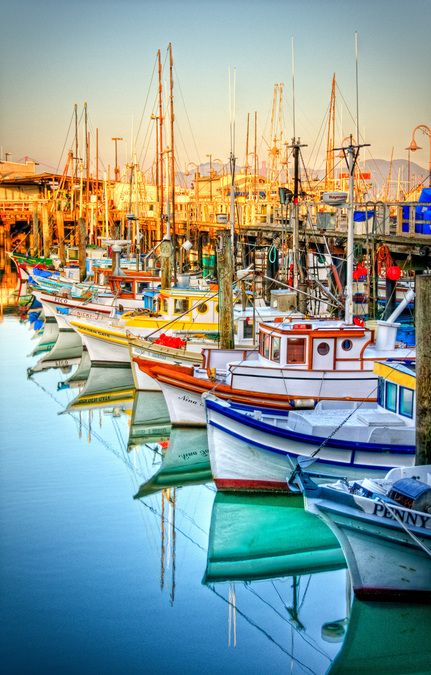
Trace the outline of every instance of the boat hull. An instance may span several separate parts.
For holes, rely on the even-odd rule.
[[[393,453],[361,448],[356,444],[345,442],[345,447],[339,443],[337,447],[323,446],[320,442],[300,441],[280,433],[275,434],[258,428],[258,421],[252,426],[240,420],[241,415],[229,415],[229,409],[212,401],[207,401],[208,438],[211,464],[214,480],[218,488],[224,490],[265,491],[288,491],[287,479],[300,456],[310,457],[319,449],[314,462],[309,468],[310,472],[316,471],[331,475],[355,477],[363,474],[365,469],[369,475],[380,476],[396,465],[411,466],[414,461],[414,454]]]
[[[331,511],[330,516],[326,510],[319,509],[322,517],[337,537],[341,545],[348,564],[354,593],[360,599],[384,598],[410,601],[431,602],[431,558],[421,549],[413,546],[410,537],[406,532],[397,530],[391,531],[382,525],[368,523],[364,525],[361,521],[344,514]],[[428,537],[428,548],[431,540]]]

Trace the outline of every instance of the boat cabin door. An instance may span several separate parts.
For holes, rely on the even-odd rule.
[[[313,338],[313,348],[312,352],[313,356],[312,368],[318,370],[335,370],[335,338],[322,338]]]

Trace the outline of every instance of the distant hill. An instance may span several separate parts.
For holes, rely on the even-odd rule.
[[[371,172],[372,177],[372,181],[375,187],[376,193],[382,193],[387,183],[390,167],[390,161],[382,159],[377,159],[373,160],[368,160],[362,165],[366,170]],[[408,175],[409,173],[408,160],[404,159],[393,159],[392,166],[391,179],[389,189],[389,197],[395,197],[398,179],[400,182],[400,186],[403,191],[407,190]],[[422,181],[427,185],[428,170],[412,161],[410,163],[410,186],[413,187]]]

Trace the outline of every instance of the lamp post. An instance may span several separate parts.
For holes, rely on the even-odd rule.
[[[113,140],[115,144],[115,182],[118,182],[119,178],[118,156],[117,145],[118,141],[122,141],[124,139],[121,137],[112,137],[111,141],[112,140]]]
[[[411,142],[407,149],[412,152],[422,149],[420,146],[418,146],[415,140],[415,135],[416,131],[420,129],[423,133],[429,137],[429,165],[428,167],[429,173],[428,177],[429,181],[429,187],[431,187],[431,128],[424,124],[419,124],[413,129]]]

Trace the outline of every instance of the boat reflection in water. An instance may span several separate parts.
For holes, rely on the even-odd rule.
[[[78,335],[73,331],[62,331],[60,330],[53,347],[49,349],[35,365],[26,371],[29,378],[35,373],[54,368],[61,368],[64,373],[71,369],[71,366],[79,364],[83,353],[82,343]],[[45,340],[51,340],[51,330],[56,331],[51,322],[47,322],[41,338],[41,342],[45,343]],[[38,346],[33,352],[34,355],[39,349],[40,342]],[[49,330],[46,337],[45,330]]]
[[[314,672],[325,672],[339,649],[343,638],[350,599],[350,586],[344,558],[340,546],[329,528],[305,511],[302,496],[241,494],[217,492],[213,505],[208,546],[207,564],[203,583],[228,603],[229,644],[237,645],[237,615],[254,625],[299,665]],[[256,604],[256,614],[251,617],[249,608],[245,614],[241,607],[250,605],[248,594],[253,594]],[[223,589],[217,587],[223,582],[229,582],[228,597],[224,598]],[[286,637],[286,623],[290,634]]]
[[[82,389],[76,398],[71,401],[64,412],[69,412],[96,409],[103,409],[111,407],[117,408],[118,413],[127,411],[130,415],[133,406],[135,389],[134,388],[131,367],[123,364],[119,366],[115,364],[109,365],[98,365],[92,364],[88,373],[88,377]],[[85,362],[82,367],[85,368]]]
[[[171,431],[171,427],[167,408],[164,397],[161,391],[148,392],[135,391],[135,393],[128,442],[128,450],[131,451],[135,450],[139,451],[141,447],[153,442],[159,443],[168,440]]]
[[[161,463],[156,472],[146,482],[141,485],[135,498],[139,499],[167,488],[174,488],[192,485],[201,485],[212,481],[208,450],[208,445],[206,429],[192,428],[171,428],[169,439],[161,447]]]
[[[341,649],[333,663],[329,673],[340,675],[354,673],[388,673],[392,675],[410,673],[429,673],[431,661],[431,642],[430,637],[431,615],[431,606],[424,605],[370,602],[360,601],[355,599],[351,609],[346,636]]]
[[[161,392],[137,392],[134,408],[134,414],[130,432],[128,450],[133,450],[141,469],[147,459],[147,478],[140,486],[134,498],[160,519],[160,589],[168,588],[170,604],[174,604],[176,589],[176,559],[177,533],[184,535],[184,530],[178,524],[178,514],[181,522],[187,520],[188,528],[187,540],[202,548],[193,536],[194,528],[198,534],[202,534],[203,528],[197,522],[193,513],[189,513],[178,506],[177,489],[192,486],[204,485],[212,480],[209,458],[206,429],[164,427],[149,418],[152,409],[151,402],[158,403]],[[196,494],[195,508],[202,495]]]
[[[85,385],[90,375],[91,363],[87,350],[84,348],[80,361],[76,370],[64,381],[60,381],[57,385],[58,390],[81,388]]]

